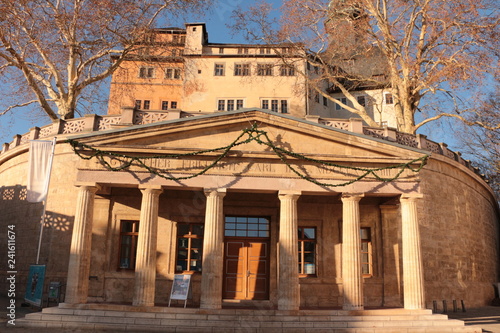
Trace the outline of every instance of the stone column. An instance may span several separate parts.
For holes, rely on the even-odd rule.
[[[77,201],[74,223],[73,228],[67,279],[65,302],[70,304],[85,303],[87,302],[89,280],[90,260],[91,246],[92,224],[95,194],[99,187],[96,183],[89,185],[80,185]]]
[[[361,310],[364,308],[363,295],[363,281],[361,267],[361,261],[360,220],[359,202],[364,195],[362,194],[355,194],[343,193],[341,199],[343,203],[343,222],[342,245],[342,264],[343,296],[344,300],[343,307],[344,310]]]
[[[141,187],[142,196],[141,211],[140,215],[137,248],[135,271],[135,283],[133,303],[134,306],[154,306],[155,294],[156,272],[156,258],[158,219],[159,197],[162,192],[161,186]]]
[[[423,196],[415,193],[411,195],[402,195],[400,199],[401,207],[402,231],[402,246],[404,290],[404,309],[425,309],[424,284],[423,268],[421,250],[419,228],[417,208],[417,204],[416,200]]]
[[[280,207],[279,242],[278,300],[278,310],[298,310],[300,305],[299,275],[298,274],[298,229],[297,206],[297,201],[301,193],[300,191],[279,191]]]
[[[226,194],[226,189],[205,189],[205,194],[207,198],[206,202],[205,225],[204,230],[203,249],[202,272],[201,287],[200,308],[209,309],[220,309],[222,305],[223,264],[224,257],[223,254],[224,221],[223,206],[223,199]]]

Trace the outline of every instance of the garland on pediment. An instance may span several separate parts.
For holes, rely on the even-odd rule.
[[[145,169],[149,172],[162,178],[176,181],[190,179],[204,174],[208,171],[216,166],[222,159],[226,157],[233,148],[254,141],[262,145],[269,147],[290,170],[301,178],[320,186],[333,187],[345,186],[356,182],[370,175],[376,179],[383,182],[389,182],[398,179],[405,170],[409,170],[417,174],[426,164],[429,155],[425,155],[411,161],[394,165],[376,168],[367,168],[343,165],[311,158],[301,154],[276,146],[269,138],[267,132],[258,129],[255,122],[252,127],[242,130],[242,133],[232,142],[229,145],[212,149],[206,149],[188,153],[174,154],[165,154],[150,156],[133,156],[101,150],[68,138],[67,142],[72,146],[74,152],[81,158],[85,160],[89,160],[95,158],[110,171],[122,171],[133,165],[139,166]],[[149,160],[170,158],[173,159],[181,159],[186,157],[201,156],[209,153],[220,153],[213,161],[200,171],[190,175],[184,176],[173,176],[168,174],[169,170],[162,170],[149,166],[145,161]],[[327,183],[316,180],[294,166],[289,162],[289,158],[306,161],[319,165],[323,168],[327,167],[336,168],[343,170],[359,172],[359,175],[348,181],[338,184]],[[399,169],[395,176],[386,178],[379,175],[382,171]],[[104,157],[117,159],[122,163],[119,167],[113,167]],[[415,167],[411,166],[416,163],[420,164]],[[91,154],[83,154],[84,151]]]

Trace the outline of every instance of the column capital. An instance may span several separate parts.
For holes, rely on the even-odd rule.
[[[344,202],[345,201],[359,201],[364,197],[364,193],[355,193],[343,192],[341,196],[341,200]]]
[[[212,196],[222,197],[223,198],[227,193],[227,189],[225,188],[204,188],[204,193],[207,197]]]
[[[281,198],[286,198],[286,197],[294,199],[298,199],[301,194],[302,194],[302,191],[292,190],[279,190],[278,192],[278,196],[280,199],[281,201]]]
[[[101,189],[101,185],[95,182],[77,182],[73,185],[82,189],[93,190],[95,190],[94,193],[99,190]]]
[[[419,199],[423,198],[423,194],[419,193],[402,193],[400,197],[400,201],[415,201],[418,199]]]
[[[161,185],[139,185],[138,189],[142,191],[148,191],[152,192],[157,191],[163,192],[163,189]]]

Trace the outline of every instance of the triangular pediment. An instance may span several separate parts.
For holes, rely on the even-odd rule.
[[[231,113],[219,113],[211,115],[187,118],[146,125],[136,126],[72,137],[76,141],[102,150],[142,154],[171,154],[177,152],[181,154],[218,149],[236,143],[237,145],[231,149],[232,154],[244,154],[266,158],[279,158],[268,143],[287,151],[310,157],[342,161],[361,162],[366,159],[380,162],[386,160],[391,163],[396,159],[413,159],[423,155],[422,151],[379,139],[349,132],[299,119],[259,110],[251,110]]]

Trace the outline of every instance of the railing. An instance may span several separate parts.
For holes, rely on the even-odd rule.
[[[65,120],[58,120],[51,124],[41,127],[34,127],[29,132],[22,135],[15,135],[12,142],[3,144],[0,156],[12,149],[27,144],[31,140],[41,139],[57,135],[62,135],[99,131],[104,131],[127,126],[147,124],[168,120],[191,117],[196,115],[179,110],[157,111],[142,111],[131,108],[123,108],[121,115],[107,115],[103,116],[95,115],[90,115],[80,118]],[[425,135],[418,134],[414,135],[400,132],[393,128],[387,127],[376,128],[363,126],[362,120],[358,118],[343,119],[321,118],[318,116],[306,116],[306,120],[323,125],[351,132],[365,135],[411,147],[420,149],[445,156],[465,166],[477,174],[481,176],[478,168],[472,166],[470,161],[464,160],[459,152],[454,152],[447,148],[446,143],[437,143],[428,139]]]

